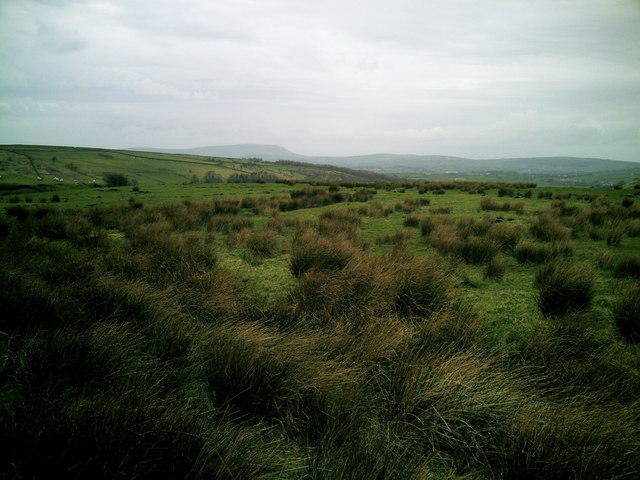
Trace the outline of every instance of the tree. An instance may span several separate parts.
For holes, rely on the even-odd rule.
[[[104,183],[105,181],[106,186],[111,187],[127,186],[130,182],[124,174],[118,173],[106,173],[103,177]]]

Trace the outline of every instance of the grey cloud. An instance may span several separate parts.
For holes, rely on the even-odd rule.
[[[0,3],[0,101],[3,113],[0,123],[0,142],[87,144],[121,147],[130,145],[191,146],[218,143],[251,142],[278,143],[307,154],[352,154],[385,151],[452,154],[475,157],[574,154],[633,160],[640,149],[640,122],[634,112],[640,111],[640,50],[631,47],[640,44],[640,5],[635,1],[575,0],[505,1],[331,0],[305,3],[293,0],[180,1],[66,1],[6,0]]]

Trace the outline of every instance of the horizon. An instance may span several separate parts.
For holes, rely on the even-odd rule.
[[[435,153],[416,153],[376,152],[348,155],[326,155],[303,153],[294,151],[284,146],[275,144],[268,144],[250,143],[246,143],[211,145],[202,145],[194,147],[153,147],[147,146],[137,147],[133,146],[127,147],[102,147],[87,145],[36,144],[12,143],[2,143],[0,146],[24,146],[66,148],[97,149],[164,153],[160,150],[184,151],[211,148],[222,148],[246,146],[258,146],[279,147],[295,155],[312,158],[329,158],[364,157],[378,155],[433,157],[446,157],[480,161],[487,160],[506,160],[529,159],[572,158],[599,160],[618,162],[640,163],[640,159],[636,160],[621,160],[612,158],[598,157],[588,157],[568,155],[521,156],[483,157],[465,157],[454,155]],[[207,156],[207,154],[200,154],[194,153],[191,155],[202,156]]]
[[[274,144],[308,156],[358,156],[381,152],[417,152],[398,155],[436,155],[480,159],[552,157],[557,156],[640,162],[640,54],[629,45],[640,45],[640,3],[633,0],[500,1],[490,0],[442,2],[401,0],[392,6],[380,0],[367,2],[366,9],[356,0],[305,3],[277,0],[217,3],[203,0],[144,2],[119,0],[81,1],[6,0],[0,4],[0,144],[82,145],[116,149],[124,145],[170,145],[156,148],[197,148],[201,145]]]

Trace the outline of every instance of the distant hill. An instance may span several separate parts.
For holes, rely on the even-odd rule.
[[[73,147],[21,145],[0,145],[0,184],[24,184],[66,182],[89,183],[101,183],[105,175],[111,173],[122,174],[131,181],[141,184],[175,184],[200,182],[239,181],[243,182],[287,180],[298,181],[349,181],[360,182],[397,180],[397,177],[386,174],[348,168],[332,165],[318,165],[294,161],[268,162],[251,157],[243,159],[230,158],[215,155],[177,154],[154,152]]]
[[[174,149],[154,150],[171,153],[197,153],[201,155],[226,155],[238,158],[261,158],[268,161],[289,160],[335,165],[343,167],[367,170],[417,179],[449,175],[455,178],[482,179],[488,177],[494,179],[511,181],[516,180],[535,181],[544,184],[575,185],[583,186],[596,185],[607,185],[630,179],[640,174],[640,163],[593,158],[569,157],[541,157],[523,158],[477,159],[449,156],[382,153],[356,156],[308,156],[297,154],[277,145],[244,144],[240,145],[212,146],[191,149]]]
[[[184,149],[162,149],[138,147],[129,149],[133,151],[139,151],[193,155],[206,156],[210,156],[245,159],[250,158],[261,158],[268,161],[286,160],[305,161],[305,156],[294,153],[278,145],[252,144],[239,144],[235,145],[207,146]]]

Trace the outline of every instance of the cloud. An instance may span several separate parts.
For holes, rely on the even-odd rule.
[[[91,144],[97,146],[194,146],[218,143],[251,142],[277,143],[308,154],[350,154],[390,151],[460,155],[475,157],[572,154],[634,160],[640,148],[640,86],[640,52],[631,46],[640,44],[640,7],[636,1],[575,0],[499,1],[350,0],[313,2],[286,0],[238,0],[227,2],[161,0],[132,2],[124,0],[49,1],[5,0],[0,4],[0,100],[4,114],[0,121],[0,142]]]

